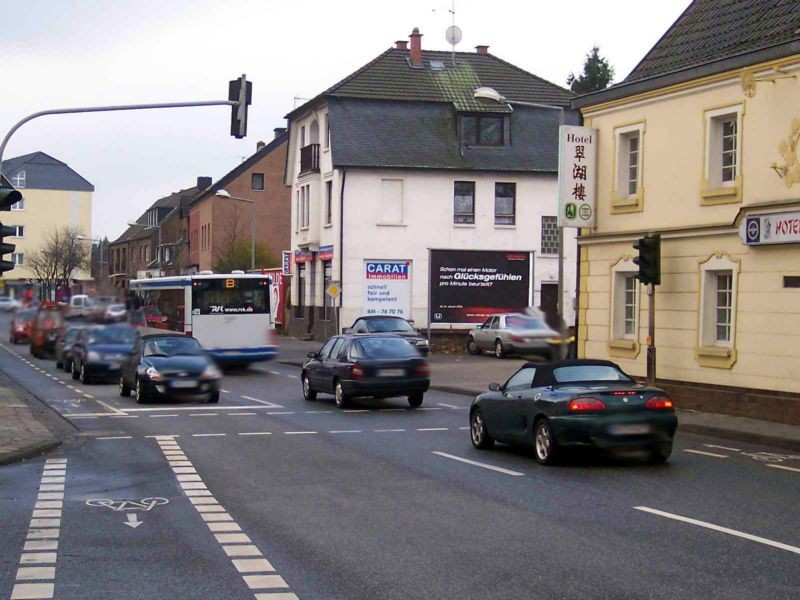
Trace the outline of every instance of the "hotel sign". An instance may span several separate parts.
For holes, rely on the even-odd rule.
[[[559,130],[559,205],[558,226],[563,227],[581,227],[594,228],[596,224],[595,214],[596,206],[596,171],[597,129],[586,127],[562,125]]]
[[[740,237],[746,245],[760,245],[794,243],[800,243],[800,212],[788,212],[749,216],[745,217],[740,226]]]

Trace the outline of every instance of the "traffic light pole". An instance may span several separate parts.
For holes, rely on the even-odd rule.
[[[62,109],[56,109],[41,111],[30,115],[17,122],[8,132],[0,144],[0,178],[2,178],[2,160],[7,143],[15,132],[24,124],[39,117],[52,115],[121,111],[156,109],[216,106],[230,106],[239,107],[240,102],[236,100],[221,100],[219,101],[207,101],[164,103],[108,106],[92,107],[81,107]]]
[[[648,318],[648,326],[647,349],[646,359],[647,377],[647,384],[651,386],[655,385],[656,373],[656,348],[654,339],[655,329],[655,285],[650,284],[647,286],[649,299]]]

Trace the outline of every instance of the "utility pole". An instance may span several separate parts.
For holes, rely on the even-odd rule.
[[[633,262],[640,267],[636,277],[642,283],[646,285],[649,298],[647,347],[646,361],[647,375],[647,384],[651,386],[655,384],[656,376],[655,316],[655,286],[660,285],[661,266],[660,235],[656,234],[643,237],[633,244],[633,248],[638,251],[638,256],[634,257]]]

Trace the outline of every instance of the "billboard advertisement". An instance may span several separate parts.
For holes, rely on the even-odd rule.
[[[364,260],[364,315],[390,315],[399,316],[407,319],[411,319],[411,261],[405,260]]]
[[[430,250],[430,299],[429,315],[431,325],[471,325],[482,322],[490,315],[503,312],[509,312],[523,309],[531,303],[532,279],[531,274],[532,260],[530,251]]]

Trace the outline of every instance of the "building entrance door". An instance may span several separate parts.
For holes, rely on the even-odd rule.
[[[554,325],[558,323],[557,315],[558,305],[558,285],[550,283],[542,283],[540,294],[540,307],[544,314],[548,325],[557,329]]]

